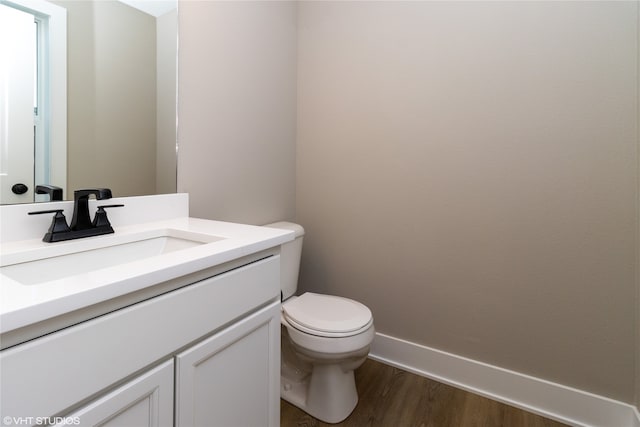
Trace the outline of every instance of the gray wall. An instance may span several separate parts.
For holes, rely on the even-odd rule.
[[[190,215],[197,217],[260,224],[283,219],[293,219],[295,215],[295,131],[296,51],[296,2],[217,2],[181,1],[179,7],[179,124],[178,191],[190,193]]]
[[[108,187],[118,196],[154,194],[156,183],[156,48],[156,19],[119,2],[89,1],[55,1],[68,10],[68,193],[65,198],[72,197],[72,191],[79,188]]]
[[[300,289],[354,297],[371,307],[379,332],[627,402],[634,402],[637,188],[637,2],[301,2],[299,6],[298,56],[297,219],[306,229]]]
[[[176,98],[177,88],[176,84],[177,44],[176,38],[177,32],[177,9],[156,18],[156,47],[157,57],[156,78],[157,90],[157,117],[156,126],[157,130],[156,163],[156,185],[155,192],[159,194],[172,193],[176,192],[176,169],[177,165],[176,150],[176,115],[177,111]]]
[[[637,281],[638,93],[637,2],[299,2],[180,2],[179,144],[178,190],[190,192],[191,215],[258,224],[296,217],[306,230],[300,288],[361,299],[372,308],[380,332],[628,402],[640,393],[640,375],[634,376],[640,344],[635,328]]]
[[[635,323],[636,327],[636,359],[635,372],[636,386],[635,405],[640,411],[640,212],[637,212],[637,227],[636,258],[636,319]],[[636,106],[638,115],[637,120],[638,144],[640,145],[640,68],[636,71],[638,72],[637,102]],[[638,157],[638,172],[637,176],[638,180],[637,209],[640,209],[640,154]],[[639,29],[637,43],[639,63],[640,65],[640,31]],[[637,25],[640,30],[640,2],[635,2],[638,4]]]

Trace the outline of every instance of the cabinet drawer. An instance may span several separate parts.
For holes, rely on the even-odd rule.
[[[97,394],[129,377],[149,365],[168,356],[237,318],[280,297],[280,275],[279,254],[114,312],[0,352],[0,369],[2,373],[0,386],[1,416],[24,417],[41,417],[57,415],[95,398]]]

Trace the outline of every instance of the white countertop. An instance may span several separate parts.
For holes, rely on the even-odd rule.
[[[2,266],[38,259],[85,251],[108,245],[115,245],[132,241],[147,233],[160,229],[170,229],[216,236],[224,239],[167,254],[159,255],[65,278],[32,285],[25,285],[4,275],[0,270],[0,333],[7,332],[150,287],[159,283],[186,275],[271,248],[292,240],[294,235],[293,231],[184,217],[122,226],[114,225],[114,234],[46,244],[39,239],[27,239],[3,243],[0,249],[0,262]]]

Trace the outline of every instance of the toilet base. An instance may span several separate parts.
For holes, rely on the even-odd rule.
[[[327,423],[339,423],[348,417],[357,405],[358,399],[353,370],[344,371],[338,364],[315,365],[313,373],[300,378],[291,377],[285,374],[281,375],[281,397],[285,400],[316,418]]]
[[[298,348],[291,342],[287,328],[283,326],[281,342],[281,398],[306,412],[315,418],[327,423],[339,423],[349,416],[357,404],[358,398],[355,382],[354,370],[363,363],[368,353],[368,346],[358,351],[342,355],[338,358],[328,358],[324,355]]]

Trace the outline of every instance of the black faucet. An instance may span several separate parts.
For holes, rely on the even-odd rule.
[[[63,189],[59,187],[51,185],[36,185],[35,190],[36,194],[48,194],[50,201],[63,201]]]
[[[72,219],[70,225],[70,229],[73,231],[77,231],[91,229],[93,226],[90,216],[88,203],[90,195],[95,195],[96,199],[99,200],[110,199],[112,196],[111,190],[106,188],[100,188],[98,189],[83,189],[74,191],[74,209]]]
[[[29,215],[38,214],[55,213],[52,223],[48,231],[44,236],[43,241],[48,242],[54,242],[113,233],[115,233],[107,217],[105,209],[115,207],[122,207],[122,204],[98,206],[93,222],[91,219],[89,211],[88,202],[90,196],[94,194],[97,200],[102,200],[112,198],[111,189],[101,188],[99,189],[90,189],[78,190],[74,192],[74,208],[72,220],[70,226],[67,223],[62,209],[29,212]]]

